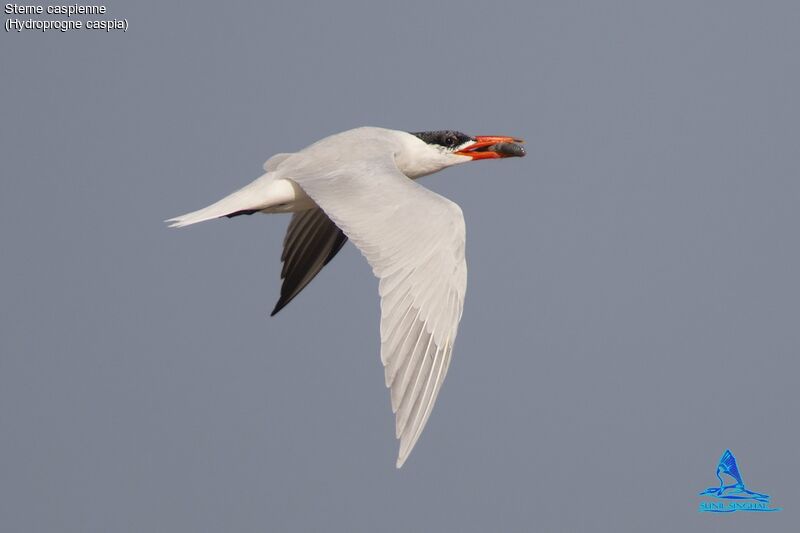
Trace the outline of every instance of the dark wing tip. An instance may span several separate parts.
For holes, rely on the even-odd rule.
[[[274,316],[293,300],[314,278],[320,271],[338,252],[348,240],[342,231],[318,208],[294,215],[287,231],[282,258],[284,265],[281,275],[283,280],[279,298],[270,316]]]
[[[275,305],[274,309],[271,311],[270,316],[271,317],[275,316],[278,312],[282,310],[291,300],[291,298],[287,299],[286,299],[282,296],[281,296]]]

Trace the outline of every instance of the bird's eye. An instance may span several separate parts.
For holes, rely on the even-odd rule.
[[[458,141],[456,137],[452,135],[448,135],[445,139],[445,146],[450,147],[455,147]]]

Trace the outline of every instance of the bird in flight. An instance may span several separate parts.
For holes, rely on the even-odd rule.
[[[280,297],[271,315],[276,314],[300,293],[350,238],[368,261],[378,281],[381,300],[380,353],[396,419],[396,437],[401,441],[396,467],[402,467],[424,428],[449,367],[466,291],[465,226],[462,212],[457,204],[417,184],[413,180],[468,161],[525,156],[522,140],[506,136],[471,136],[451,130],[412,133],[373,127],[363,127],[331,135],[299,151],[274,155],[264,165],[265,173],[250,184],[203,209],[167,220],[171,227],[182,227],[211,219],[261,213],[293,213],[283,244]]]

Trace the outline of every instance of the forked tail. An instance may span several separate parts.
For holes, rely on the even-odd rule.
[[[294,201],[296,197],[295,188],[286,180],[274,179],[272,174],[267,173],[241,189],[206,207],[165,221],[172,227],[182,227],[209,220],[222,217],[232,217],[241,214],[250,214]]]

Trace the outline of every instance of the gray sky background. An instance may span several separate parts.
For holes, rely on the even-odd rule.
[[[800,5],[796,2],[318,2],[137,2],[108,2],[109,16],[129,18],[129,32],[2,33],[0,233],[0,528],[3,532],[430,531],[788,531],[796,528],[799,503],[800,248]],[[362,124],[412,130],[452,128],[475,134],[512,134],[528,139],[529,158],[463,166],[423,180],[425,185],[461,204],[468,224],[469,291],[451,371],[426,430],[403,470],[395,471],[394,425],[379,359],[377,282],[352,244],[279,316],[267,318],[279,291],[280,248],[288,216],[255,216],[168,231],[161,220],[206,205],[256,177],[269,155],[298,149],[326,135]],[[736,455],[748,488],[771,494],[780,514],[698,514],[698,492],[715,483],[716,460],[727,447]]]

